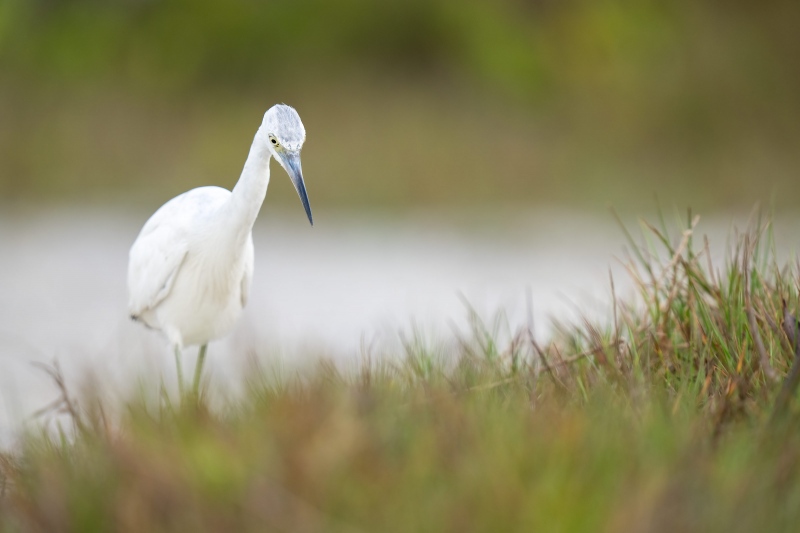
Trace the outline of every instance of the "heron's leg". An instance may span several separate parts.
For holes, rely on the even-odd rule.
[[[180,397],[182,398],[184,394],[184,384],[182,367],[181,360],[181,351],[177,344],[174,348],[174,352],[176,364],[178,383],[178,388]]]
[[[199,348],[197,364],[196,364],[193,387],[194,392],[195,396],[198,396],[201,376],[207,349],[207,344],[204,344]]]

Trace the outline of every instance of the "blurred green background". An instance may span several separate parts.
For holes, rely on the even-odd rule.
[[[313,207],[391,210],[426,207],[488,207],[555,205],[604,209],[609,204],[625,210],[658,201],[701,209],[750,207],[757,199],[787,209],[800,201],[800,2],[551,0],[402,0],[286,1],[228,0],[0,0],[0,205],[52,202],[118,202],[152,204],[197,185],[233,186],[265,109],[279,101],[299,110],[309,133],[303,163]],[[269,193],[296,202],[289,180],[274,179]]]

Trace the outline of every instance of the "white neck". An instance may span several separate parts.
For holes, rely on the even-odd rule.
[[[239,179],[232,191],[225,213],[226,223],[229,229],[236,232],[237,236],[236,241],[242,243],[251,231],[267,192],[270,175],[269,164],[272,156],[260,127],[255,136]]]

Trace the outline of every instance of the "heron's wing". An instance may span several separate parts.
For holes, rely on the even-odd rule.
[[[229,191],[216,187],[202,187],[187,192],[172,199],[155,212],[145,224],[129,252],[128,278],[129,310],[132,316],[138,316],[149,309],[155,308],[170,292],[174,281],[189,250],[189,237],[199,218],[206,216],[222,203],[230,195]]]
[[[187,243],[180,229],[166,225],[158,225],[146,234],[141,234],[130,250],[128,274],[129,310],[132,316],[138,316],[149,309],[155,308],[169,293],[175,278],[187,254],[188,248]]]

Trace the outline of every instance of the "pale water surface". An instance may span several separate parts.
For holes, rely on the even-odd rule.
[[[288,366],[312,354],[345,362],[398,345],[398,332],[419,330],[430,339],[447,337],[452,326],[466,328],[465,298],[487,320],[503,309],[512,328],[526,322],[526,294],[530,292],[537,336],[546,336],[550,317],[574,317],[577,312],[596,313],[609,298],[609,270],[613,271],[619,293],[630,289],[630,284],[615,257],[623,256],[624,238],[610,215],[589,216],[567,211],[481,215],[466,213],[417,214],[394,218],[315,212],[315,227],[309,227],[300,211],[262,215],[254,230],[256,269],[248,308],[233,335],[210,345],[208,367],[212,382],[239,381],[253,357],[270,366]],[[51,381],[31,363],[59,361],[71,383],[78,383],[89,368],[111,389],[124,396],[143,374],[158,373],[170,387],[175,383],[173,359],[160,336],[127,319],[125,286],[127,251],[149,213],[75,208],[36,212],[0,211],[0,435],[6,435],[57,396]],[[713,236],[717,256],[723,250],[731,216],[702,222],[700,229]],[[779,244],[785,243],[787,255],[794,249],[791,230],[800,226],[792,218],[777,230]],[[192,370],[196,349],[189,348],[183,359],[187,375]]]

